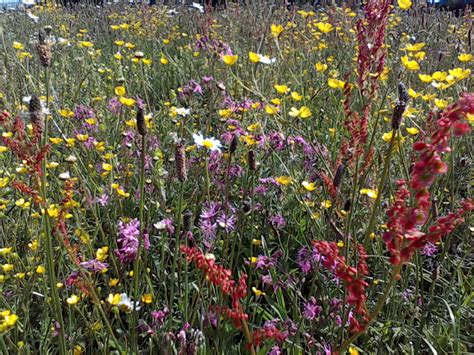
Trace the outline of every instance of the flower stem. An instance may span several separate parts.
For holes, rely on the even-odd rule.
[[[141,252],[143,244],[145,220],[144,215],[145,193],[144,189],[145,181],[145,166],[146,144],[146,137],[144,134],[142,137],[141,158],[139,191],[140,195],[139,215],[140,225],[139,243],[133,272],[133,291],[134,295],[133,302],[133,310],[132,339],[134,349],[138,354],[138,314],[136,309],[136,305],[139,297],[139,288],[141,261]]]
[[[46,255],[49,284],[50,284],[53,307],[55,317],[60,326],[61,331],[57,338],[58,338],[60,354],[67,354],[64,332],[64,325],[60,300],[56,284],[56,268],[55,266],[52,236],[51,229],[51,223],[47,211],[47,199],[46,192],[47,178],[46,174],[47,160],[46,154],[42,162],[42,173],[40,179],[40,194],[44,209],[43,218],[43,230],[45,238]],[[50,70],[45,66],[46,94],[46,108],[48,107],[50,95]],[[41,146],[45,146],[48,141],[48,124],[47,115],[45,115],[44,127]]]
[[[372,211],[370,217],[364,240],[364,245],[366,248],[371,234],[375,226],[375,222],[377,214],[381,201],[382,191],[385,186],[391,159],[392,154],[398,134],[398,130],[392,130],[392,136],[389,143],[389,147],[387,149],[382,175],[380,179],[379,184],[377,190],[377,196],[373,205]]]
[[[175,276],[177,272],[177,267],[180,250],[179,251],[180,243],[180,239],[182,219],[182,211],[184,191],[184,182],[182,182],[180,188],[180,193],[178,201],[177,209],[176,214],[177,212],[176,221],[175,244],[175,248],[173,257],[172,272],[171,276],[172,276],[170,296],[169,307],[171,311],[173,308],[174,299],[175,287],[177,283],[179,288],[179,284],[178,280],[175,280]]]
[[[386,286],[382,295],[379,299],[372,313],[369,317],[369,320],[366,325],[365,329],[367,329],[376,319],[378,315],[382,309],[391,291],[397,280],[399,274],[403,265],[400,263],[393,268],[391,277],[389,282]],[[364,331],[355,333],[345,341],[344,341],[340,347],[336,352],[336,353],[340,354],[344,354],[350,345],[361,335],[366,332]]]

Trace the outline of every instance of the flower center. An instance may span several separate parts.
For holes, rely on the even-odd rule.
[[[212,141],[208,139],[204,139],[202,145],[203,143],[203,146],[209,149],[210,149],[214,147],[214,145]]]

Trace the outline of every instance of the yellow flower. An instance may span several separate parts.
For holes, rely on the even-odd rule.
[[[473,123],[474,123],[474,114],[467,113],[466,118],[468,121],[468,122]]]
[[[419,51],[425,47],[425,43],[421,42],[422,43],[408,44],[406,45],[405,49],[408,51],[414,52],[418,52]]]
[[[56,145],[62,143],[63,141],[63,139],[61,138],[55,137],[57,138],[52,137],[50,138],[49,139],[51,143]]]
[[[123,46],[125,43],[125,41],[121,40],[116,40],[114,43],[118,46]]]
[[[40,274],[44,274],[46,270],[44,266],[40,265],[36,268],[36,273]]]
[[[414,99],[419,97],[423,95],[419,93],[418,93],[414,90],[411,88],[409,90],[408,88],[408,93],[410,97]]]
[[[78,303],[80,299],[77,295],[73,294],[68,298],[66,299],[67,303],[71,305],[74,305]]]
[[[468,62],[473,60],[473,55],[471,54],[460,54],[458,57],[458,59],[462,62]]]
[[[299,109],[292,107],[289,113],[290,116],[293,117],[299,117],[304,119],[305,118],[311,117],[312,114],[309,108],[305,106],[303,106]]]
[[[60,116],[67,118],[75,117],[74,116],[74,112],[69,109],[61,109],[57,112],[59,112]]]
[[[22,44],[18,42],[13,42],[12,47],[15,49],[19,50],[23,50],[24,48],[23,44]]]
[[[292,178],[288,176],[280,176],[275,179],[278,184],[285,186],[291,183],[292,182]]]
[[[431,101],[436,98],[436,94],[425,94],[427,95],[423,95],[422,98],[423,100],[428,102]]]
[[[345,82],[334,78],[328,78],[328,85],[330,88],[337,89],[343,89],[345,85]]]
[[[408,70],[412,71],[416,71],[420,70],[420,66],[419,65],[415,60],[411,60],[407,57],[409,56],[403,56],[401,59],[402,63]]]
[[[260,246],[262,243],[262,241],[258,239],[252,239],[252,245],[256,246]]]
[[[141,299],[143,303],[147,304],[151,304],[153,300],[153,298],[152,294],[143,294]]]
[[[35,239],[33,240],[29,243],[28,242],[28,247],[32,250],[34,251],[38,249],[39,245],[39,244],[38,240]]]
[[[445,81],[447,77],[447,73],[445,72],[436,71],[436,72],[432,74],[432,78],[437,81]]]
[[[422,51],[418,52],[413,56],[418,60],[423,60],[426,56],[426,52]]]
[[[315,15],[315,12],[311,11],[308,12],[303,10],[296,11],[302,16],[302,17],[306,19],[307,18]]]
[[[448,105],[449,104],[448,101],[441,99],[436,99],[438,98],[434,99],[434,102],[436,106],[440,109],[445,109]]]
[[[17,315],[13,314],[12,314],[10,310],[5,310],[1,312],[0,313],[0,333],[5,332],[12,328],[16,323],[18,319],[19,319]]]
[[[374,199],[376,199],[378,196],[378,194],[377,190],[364,188],[365,189],[361,189],[360,192],[362,195],[366,195],[371,198]]]
[[[260,57],[257,53],[251,52],[249,52],[249,60],[254,63],[256,63],[260,62]]]
[[[160,62],[161,64],[166,65],[170,62],[169,61],[166,57],[161,57]]]
[[[359,351],[355,348],[353,347],[349,347],[349,355],[359,355]],[[400,3],[400,0],[399,1]]]
[[[277,92],[281,94],[285,94],[289,92],[290,90],[290,88],[286,85],[281,85],[275,84],[274,87]]]
[[[299,101],[303,99],[303,96],[298,93],[299,92],[293,91],[291,94],[292,99],[296,101]]]
[[[96,251],[96,258],[97,260],[102,262],[107,259],[108,255],[109,246],[104,246],[104,247],[98,248]]]
[[[118,86],[114,88],[115,95],[120,96],[124,96],[126,94],[126,90],[124,86]]]
[[[258,123],[254,123],[256,124],[252,124],[247,127],[247,129],[249,132],[253,132],[257,130],[259,127],[260,129],[260,124]]]
[[[328,33],[332,31],[333,30],[333,26],[329,23],[326,23],[318,22],[317,25],[318,30],[323,33]]]
[[[109,294],[108,299],[107,297],[107,302],[114,306],[118,305],[121,301],[121,295],[119,294]]]
[[[332,202],[329,200],[325,200],[321,203],[321,207],[325,209],[329,209],[332,205]]]
[[[310,192],[315,190],[316,189],[315,184],[314,182],[303,181],[302,184],[302,185],[307,191],[311,191]]]
[[[390,142],[392,138],[393,134],[393,131],[389,131],[391,132],[384,133],[382,136],[382,139],[386,142]]]
[[[70,147],[73,147],[75,144],[76,139],[74,138],[66,138],[67,145]]]
[[[50,162],[47,164],[47,168],[49,169],[53,169],[59,166],[59,163],[57,162]]]
[[[14,266],[13,264],[3,264],[2,266],[2,270],[5,272],[9,272],[13,270]]]
[[[277,106],[281,105],[281,99],[277,98],[275,98],[271,100],[271,103]]]
[[[116,189],[117,194],[122,197],[126,198],[130,197],[130,193],[126,192],[125,191],[123,188],[120,187]]]
[[[125,124],[128,126],[134,128],[132,127],[136,127],[137,123],[136,124],[136,120],[137,119],[133,118],[132,119],[125,121]]]
[[[266,105],[265,108],[266,113],[269,115],[274,115],[278,113],[279,112],[279,108],[273,105]]]
[[[271,32],[273,37],[278,38],[283,31],[284,29],[282,25],[278,25],[272,24],[271,27]]]
[[[88,118],[84,120],[87,124],[91,125],[95,125],[97,122],[98,121],[94,118]]]
[[[319,62],[318,61],[315,65],[315,69],[319,72],[323,72],[327,70],[328,66],[327,64]]]
[[[89,136],[86,134],[77,134],[76,137],[79,141],[84,142],[88,140]]]
[[[419,131],[416,127],[407,127],[406,130],[408,134],[412,135],[416,135],[420,132]]]
[[[426,83],[431,83],[433,80],[432,76],[425,74],[418,74],[419,79],[423,82]]]
[[[23,209],[27,209],[31,204],[29,201],[25,201],[25,199],[21,198],[16,201],[15,200],[15,205]]]
[[[117,278],[113,278],[111,279],[110,279],[108,284],[110,288],[111,287],[115,287],[119,282],[119,279]]]
[[[0,255],[4,257],[6,255],[12,252],[12,247],[7,247],[9,248],[0,248]]]
[[[260,290],[255,287],[252,287],[252,290],[254,294],[258,297],[262,296],[263,295],[264,297],[265,293],[264,292]]]
[[[467,78],[471,74],[471,70],[469,69],[465,69],[465,70],[461,68],[455,68],[453,69],[448,71],[451,76],[459,80],[461,80]]]
[[[222,58],[223,62],[227,65],[231,66],[235,64],[238,59],[238,55],[224,55]]]
[[[81,47],[88,48],[90,48],[94,46],[95,45],[91,42],[85,41],[80,41],[79,44]]]
[[[405,141],[405,137],[404,137],[400,134],[402,133],[398,131],[395,138],[395,146],[397,147],[399,143],[403,143]],[[388,143],[391,141],[393,134],[393,129],[392,131],[382,134],[382,140],[383,140]]]
[[[112,165],[107,163],[102,163],[102,168],[103,170],[108,172],[112,171]]]
[[[136,102],[136,100],[132,98],[120,97],[119,101],[124,105],[130,107],[134,106]]]
[[[56,205],[52,204],[47,209],[47,213],[49,217],[53,218],[57,218],[59,215],[59,210]]]
[[[337,242],[337,247],[342,248],[346,245],[345,244],[344,241],[340,240]]]
[[[399,7],[403,10],[408,10],[412,5],[412,1],[410,0],[397,0]]]
[[[152,60],[150,59],[143,58],[142,61],[143,64],[149,66],[152,64]]]
[[[0,188],[3,188],[7,186],[10,180],[8,177],[4,177],[6,178],[0,178]]]

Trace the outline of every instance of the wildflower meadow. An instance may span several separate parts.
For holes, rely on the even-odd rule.
[[[0,354],[465,354],[474,352],[473,319],[472,187],[474,100],[473,11],[452,12],[423,7],[411,0],[367,0],[364,6],[286,6],[281,2],[256,0],[214,9],[202,5],[86,4],[63,5],[48,2],[0,16]]]

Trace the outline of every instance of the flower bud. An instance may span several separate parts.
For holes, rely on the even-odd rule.
[[[46,42],[46,35],[44,31],[40,31],[38,35],[39,43],[37,47],[37,52],[41,63],[43,67],[50,67],[52,58],[52,54],[50,44]]]
[[[193,215],[192,211],[189,210],[185,212],[183,216],[183,231],[186,232],[190,231],[192,226],[192,219]]]
[[[187,172],[186,163],[185,148],[183,144],[179,143],[177,143],[175,147],[175,163],[177,175],[180,182],[185,182],[187,179]]]
[[[333,180],[333,184],[336,189],[340,186],[344,173],[344,164],[341,163],[338,167],[335,175]]]
[[[256,165],[255,152],[252,150],[251,149],[248,153],[248,164],[249,168],[251,171],[255,171],[256,169]]]
[[[44,115],[40,99],[35,95],[32,95],[32,96],[29,102],[29,109],[30,119],[37,132],[41,133],[43,131],[44,127]]]
[[[146,134],[146,125],[144,116],[144,112],[142,107],[138,107],[137,111],[136,120],[138,133],[143,136],[147,135]]]
[[[399,97],[396,105],[393,112],[392,117],[392,130],[398,130],[404,113],[406,109],[408,100],[409,100],[409,96],[406,88],[403,83],[400,82],[399,85],[398,89]]]
[[[347,212],[350,210],[351,206],[351,200],[349,199],[347,199],[344,205],[343,210]]]
[[[233,136],[233,138],[230,144],[229,150],[230,154],[232,154],[236,151],[238,144],[239,138],[239,134],[237,133],[236,132]]]

